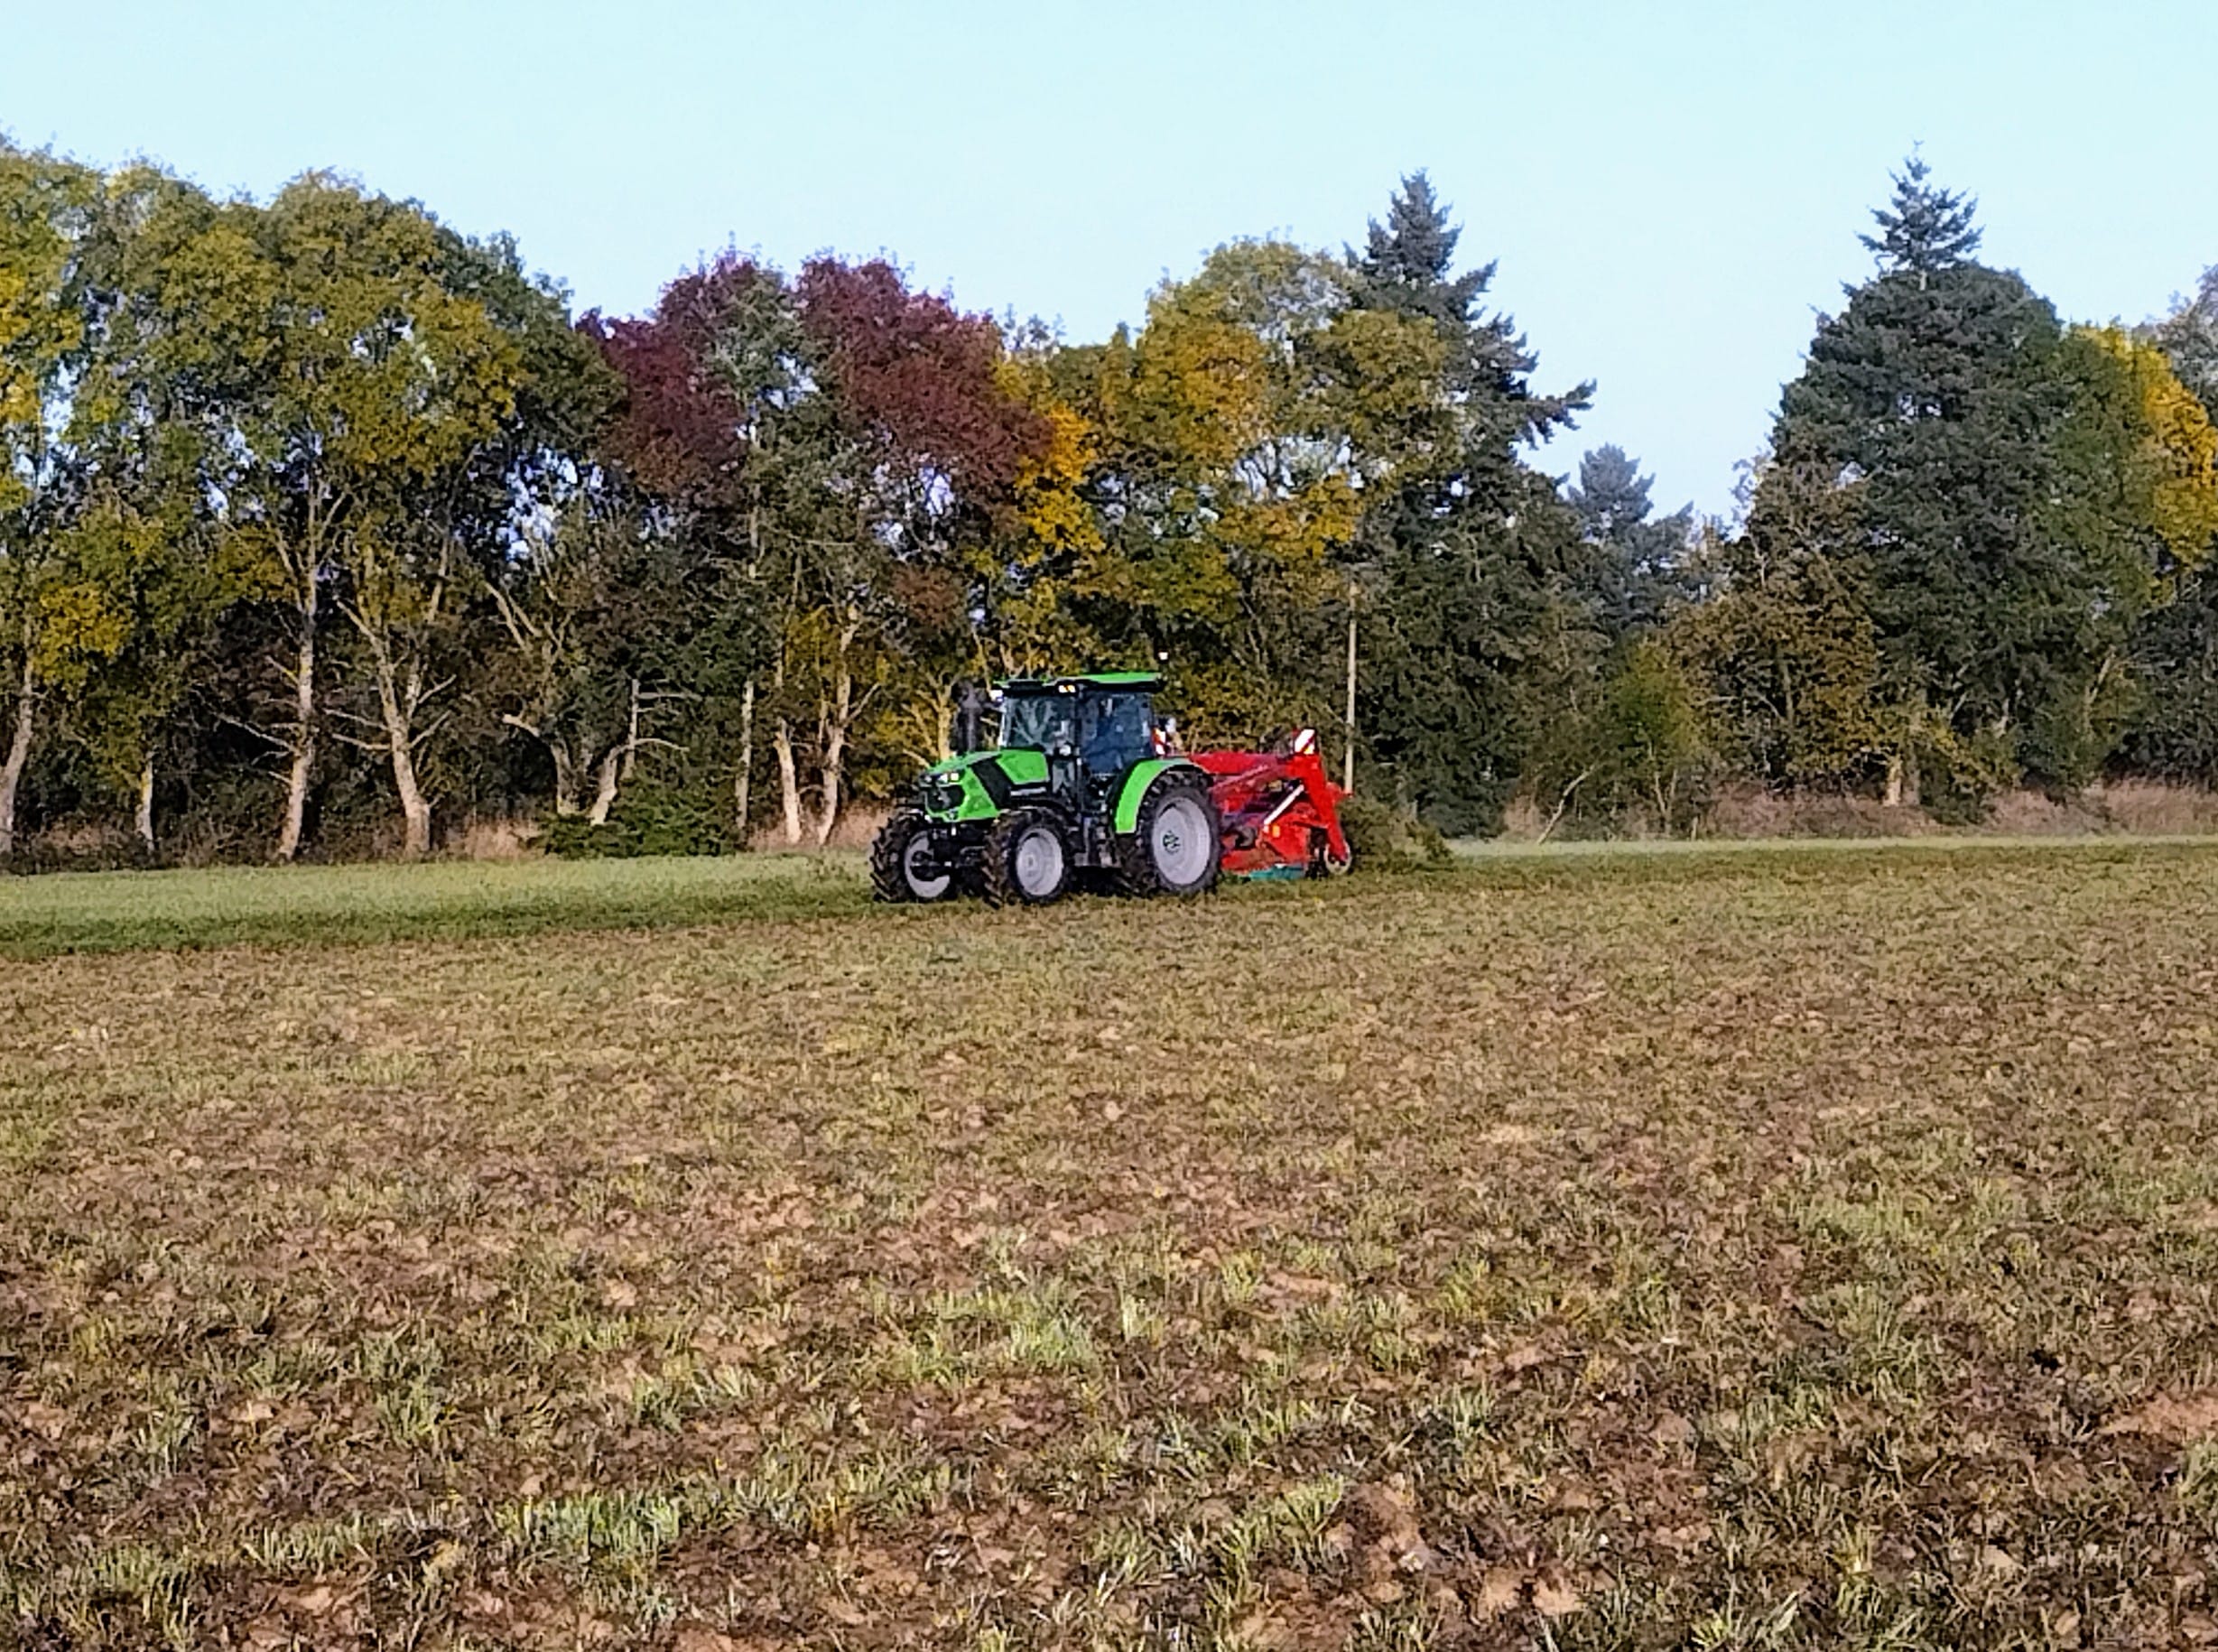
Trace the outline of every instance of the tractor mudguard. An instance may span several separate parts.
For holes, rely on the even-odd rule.
[[[1200,774],[1199,766],[1183,758],[1157,758],[1143,760],[1128,770],[1119,786],[1113,813],[1113,831],[1119,836],[1128,835],[1137,829],[1140,807],[1149,789],[1164,773],[1179,769],[1189,769]]]

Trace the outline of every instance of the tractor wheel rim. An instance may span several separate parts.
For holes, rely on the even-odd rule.
[[[1014,858],[1015,880],[1025,896],[1036,897],[1052,892],[1062,877],[1064,857],[1061,840],[1050,828],[1037,827],[1025,831],[1018,840]]]
[[[936,900],[945,894],[951,881],[949,874],[931,875],[921,869],[928,856],[928,841],[920,832],[910,839],[903,852],[901,864],[904,877],[912,893],[921,900]]]
[[[1180,796],[1166,803],[1156,813],[1150,839],[1151,849],[1158,874],[1165,882],[1180,887],[1197,882],[1206,872],[1211,850],[1205,812],[1195,799]]]

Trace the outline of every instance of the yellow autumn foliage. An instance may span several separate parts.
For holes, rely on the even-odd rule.
[[[2206,558],[2218,536],[2218,429],[2198,398],[2179,380],[2161,350],[2113,326],[2088,330],[2093,343],[2116,367],[2139,430],[2135,469],[2128,482],[2137,503],[2172,558],[2184,568],[2196,566]]]
[[[1044,422],[1046,435],[1039,449],[1023,462],[1015,482],[1016,509],[1020,530],[1030,545],[1044,552],[1082,552],[1099,548],[1101,541],[1095,515],[1080,491],[1093,459],[1092,428],[1081,413],[1058,398],[1035,402],[1035,409]]]
[[[34,631],[38,644],[33,663],[42,680],[72,685],[94,666],[118,654],[131,637],[132,617],[111,588],[84,579],[47,583],[36,593]]]
[[[81,337],[81,321],[62,291],[68,248],[52,214],[78,180],[74,170],[42,156],[0,151],[0,461],[40,440],[47,396],[65,358]],[[21,504],[23,490],[12,465],[0,462],[0,510]]]

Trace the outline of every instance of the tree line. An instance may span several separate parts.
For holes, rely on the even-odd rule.
[[[1356,246],[1235,240],[1149,296],[1144,321],[1091,343],[963,311],[885,262],[816,257],[792,272],[732,251],[678,274],[643,316],[582,315],[503,237],[475,239],[341,178],[309,173],[265,202],[218,199],[151,165],[103,171],[0,145],[0,854],[122,840],[148,858],[426,853],[476,818],[536,818],[558,849],[687,849],[828,840],[852,799],[883,797],[948,746],[965,680],[1160,663],[1193,739],[1245,743],[1307,724],[1354,747],[1362,786],[1455,832],[1492,831],[1520,793],[1549,812],[1687,826],[1723,784],[1857,792],[1972,814],[2004,786],[2079,787],[2110,771],[2218,777],[2218,600],[2204,575],[2218,527],[2218,279],[2146,328],[2070,326],[2018,275],[1981,265],[1972,206],[1911,161],[1869,238],[1878,267],[1818,329],[1731,523],[1657,513],[1635,461],[1603,447],[1560,482],[1538,456],[1592,402],[1591,384],[1542,389],[1534,350],[1489,298],[1493,265],[1457,268],[1458,232],[1422,172],[1407,178]],[[1341,705],[1350,637],[1358,664],[1354,728]]]

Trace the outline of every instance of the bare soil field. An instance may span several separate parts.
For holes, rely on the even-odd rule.
[[[871,910],[837,868],[697,908],[647,873],[598,868],[556,896],[515,868],[510,896],[394,895],[377,919],[310,880],[269,897],[148,879],[0,892],[0,1647],[2147,1647],[2218,1641],[2218,848],[2112,844],[1499,857],[1437,875],[1243,890],[1189,905],[1084,900],[1052,911]]]

